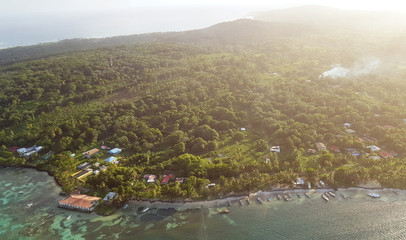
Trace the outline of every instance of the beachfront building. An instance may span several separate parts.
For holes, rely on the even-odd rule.
[[[90,158],[92,157],[100,151],[99,149],[95,148],[93,149],[92,149],[88,151],[83,153],[83,157],[86,158]]]
[[[161,183],[162,184],[168,184],[171,179],[176,177],[172,174],[167,174],[169,175],[164,175],[162,180]]]
[[[114,148],[109,151],[107,152],[112,155],[116,155],[120,153],[121,153],[122,149],[118,148]]]
[[[147,183],[154,183],[157,177],[156,175],[149,174],[145,174],[147,175],[144,175],[144,179],[148,180],[147,181]]]
[[[82,211],[87,212],[92,212],[96,206],[99,202],[100,198],[98,197],[91,196],[78,194],[71,194],[70,196],[60,201],[58,206],[64,208]]]
[[[71,175],[74,178],[81,181],[85,178],[93,173],[93,170],[89,168],[87,169],[85,169],[77,172]]]
[[[115,192],[109,192],[104,198],[103,200],[105,201],[109,201],[113,199],[114,199],[114,197],[118,194]]]

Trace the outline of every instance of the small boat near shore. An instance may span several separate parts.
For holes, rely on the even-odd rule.
[[[340,195],[342,198],[347,200],[347,196],[345,194],[341,193],[340,194]]]
[[[292,198],[292,194],[290,193],[288,193],[289,198]]]
[[[246,200],[248,205],[252,203],[251,202],[250,199],[248,199]]]
[[[329,191],[328,194],[332,197],[336,197],[335,193],[331,191]]]
[[[399,192],[398,192],[394,190],[392,190],[393,193],[397,195],[399,195]]]
[[[71,217],[71,215],[68,215],[66,218],[66,220],[69,220]]]
[[[284,199],[285,201],[289,201],[293,199],[288,196],[289,195],[284,195]]]
[[[227,203],[229,207],[230,206],[232,205],[230,200],[229,199]]]
[[[263,204],[263,200],[262,199],[258,197],[257,200],[260,204]]]
[[[308,198],[310,198],[310,196],[307,191],[306,193],[305,191],[304,195]]]
[[[296,194],[299,199],[301,197],[299,193]]]
[[[327,202],[329,201],[329,199],[326,193],[325,193],[320,196]]]
[[[19,191],[19,194],[23,194],[23,191]]]
[[[223,210],[219,210],[219,214],[228,214],[229,212],[229,210],[227,209]]]
[[[271,198],[270,197],[269,195],[267,198],[268,203],[269,202]]]
[[[128,206],[128,204],[125,204],[123,208],[124,209],[126,209]]]
[[[277,196],[278,201],[279,200],[281,200],[281,195],[279,193]]]
[[[372,198],[380,198],[380,195],[376,193],[369,193],[368,196],[370,196]]]
[[[147,207],[145,208],[141,211],[141,213],[145,213],[145,212],[149,211],[149,208]]]
[[[33,202],[29,203],[26,205],[26,208],[29,208],[33,206]]]
[[[239,200],[240,205],[243,206],[244,204],[242,200]]]

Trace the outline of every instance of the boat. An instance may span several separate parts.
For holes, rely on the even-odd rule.
[[[257,200],[259,203],[263,204],[263,200],[262,199],[258,197]]]
[[[392,191],[393,193],[397,195],[399,195],[399,193],[397,191],[393,190]]]
[[[285,201],[289,201],[290,200],[287,195],[284,195],[284,199]]]
[[[229,210],[227,209],[223,210],[219,210],[219,214],[228,214],[229,212]]]
[[[290,193],[288,193],[289,198],[292,198],[292,194]]]
[[[267,198],[268,202],[269,202],[271,198],[270,197],[269,195]]]
[[[347,199],[347,196],[342,193],[340,193],[340,196],[345,199]]]
[[[310,195],[306,192],[303,194],[308,198],[310,198]]]
[[[251,204],[251,203],[250,199],[247,199],[247,204]]]
[[[32,207],[33,205],[33,203],[29,203],[25,206],[28,208]]]
[[[299,199],[301,197],[299,193],[296,194]]]
[[[335,193],[331,191],[329,191],[328,194],[333,197],[336,197]]]
[[[371,193],[367,195],[370,196],[372,198],[380,198],[380,195],[376,193]]]
[[[147,208],[145,208],[140,212],[143,213],[144,213],[148,211],[149,210],[148,206]]]
[[[230,206],[232,205],[230,200],[229,199],[227,203],[229,207]]]
[[[242,200],[239,200],[240,205],[243,206],[244,205]]]
[[[329,199],[326,193],[322,194],[321,196],[324,200],[328,202],[329,200]]]
[[[69,220],[71,217],[71,215],[68,215],[66,218],[66,220]]]
[[[279,200],[281,200],[281,195],[279,193],[277,196],[278,201]]]
[[[123,208],[124,209],[126,209],[128,206],[128,204],[125,204]]]

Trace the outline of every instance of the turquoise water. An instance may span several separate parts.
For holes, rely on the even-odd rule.
[[[0,239],[187,239],[334,239],[406,239],[406,192],[400,191],[398,196],[389,190],[376,191],[351,189],[338,191],[337,193],[345,193],[348,197],[347,201],[338,195],[327,202],[320,198],[321,193],[313,192],[310,199],[303,196],[299,199],[293,194],[294,200],[287,202],[277,200],[273,193],[271,201],[267,203],[265,195],[261,195],[265,203],[259,204],[253,197],[251,205],[239,206],[235,200],[231,207],[227,207],[231,212],[226,215],[217,214],[218,209],[225,209],[226,207],[183,210],[151,208],[149,212],[143,214],[137,211],[139,205],[129,205],[127,209],[118,210],[114,215],[107,217],[101,217],[94,214],[82,213],[58,208],[56,203],[64,197],[58,195],[60,189],[55,183],[53,179],[45,173],[30,169],[18,169],[9,168],[0,170]],[[381,198],[373,199],[366,196],[369,192],[377,192],[381,194]],[[26,205],[30,203],[34,203],[30,208]],[[71,214],[70,220],[65,218]]]

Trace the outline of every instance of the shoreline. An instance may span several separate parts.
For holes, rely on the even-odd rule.
[[[228,206],[228,201],[235,202],[242,200],[250,199],[258,197],[265,197],[271,195],[271,199],[275,199],[277,194],[299,193],[303,193],[307,192],[312,193],[323,193],[329,191],[357,191],[361,190],[382,191],[404,191],[400,189],[387,188],[379,186],[372,187],[364,186],[353,186],[355,187],[341,188],[313,188],[309,189],[303,188],[282,188],[272,187],[271,190],[265,191],[261,190],[243,195],[227,197],[222,199],[204,200],[179,200],[157,199],[128,200],[122,203],[126,203],[140,207],[144,207],[162,209],[174,208],[180,210],[199,209],[203,207],[210,208],[222,208]],[[58,187],[62,188],[62,186],[49,171],[39,169],[34,166],[26,165],[28,166],[0,166],[0,169],[4,168],[25,169],[32,169],[41,172],[46,172],[54,181]],[[261,199],[265,201],[267,199]]]
[[[278,193],[279,194],[298,193],[303,193],[307,192],[311,194],[318,193],[324,193],[330,191],[394,191],[399,192],[405,190],[380,187],[363,187],[355,186],[357,187],[341,188],[336,189],[332,188],[303,189],[298,188],[296,189],[277,189],[269,191],[258,191],[254,193],[247,195],[231,197],[220,199],[209,200],[203,201],[186,201],[155,200],[128,200],[127,203],[131,205],[135,205],[138,207],[144,207],[162,209],[166,209],[173,208],[177,210],[186,210],[206,208],[221,208],[228,207],[228,201],[230,201],[234,204],[240,200],[244,200],[244,205],[246,204],[245,200],[248,199],[254,200],[257,197],[265,197],[270,196],[274,201]],[[261,199],[265,202],[266,198]]]

